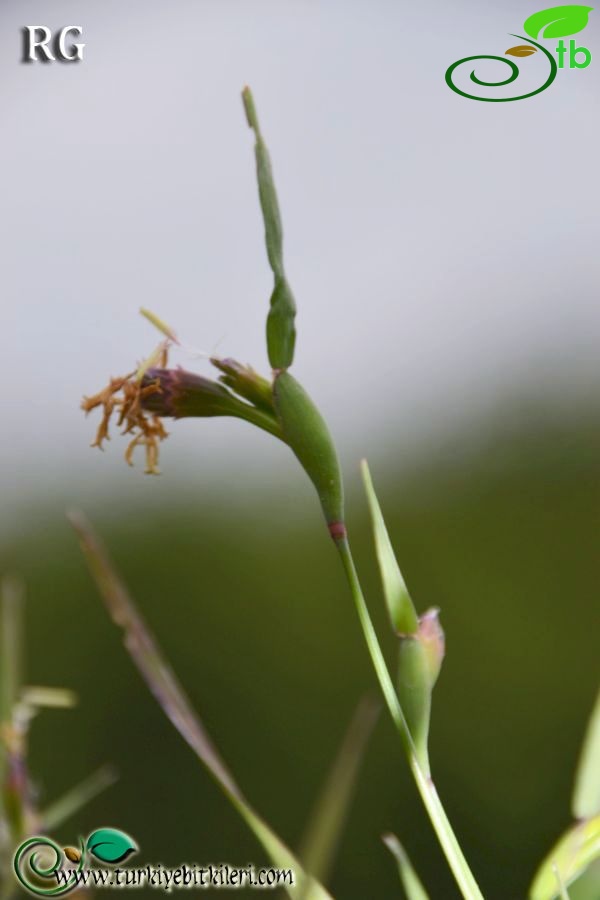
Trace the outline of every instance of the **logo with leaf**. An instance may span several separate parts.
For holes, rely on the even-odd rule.
[[[504,56],[488,55],[469,56],[454,63],[447,69],[445,76],[446,83],[456,93],[466,98],[485,102],[511,102],[532,97],[546,90],[556,78],[558,67],[554,53],[539,43],[538,39],[559,39],[579,33],[587,26],[592,7],[579,5],[562,5],[542,10],[530,16],[525,20],[523,27],[529,39],[529,43],[518,44],[506,50]],[[464,64],[487,60],[499,62],[509,67],[510,73],[504,80],[487,81],[478,77],[473,68],[469,77],[474,84],[486,88],[498,88],[508,86],[518,79],[520,71],[516,63],[506,57],[526,58],[535,55],[540,50],[549,63],[549,73],[543,84],[539,87],[517,96],[481,96],[469,93],[458,86],[454,79],[456,70]],[[528,39],[525,35],[512,34],[510,35],[524,41]]]
[[[62,848],[48,836],[33,836],[19,846],[14,856],[14,871],[19,883],[29,891],[39,896],[58,896],[69,892],[79,884],[79,876],[86,861],[92,862],[92,858],[104,864],[115,865],[120,864],[139,849],[129,835],[115,828],[101,828],[90,834],[86,842],[80,839],[79,847],[69,846]]]

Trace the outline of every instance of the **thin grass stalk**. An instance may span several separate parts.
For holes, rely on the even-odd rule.
[[[69,519],[76,532],[91,573],[113,621],[123,630],[125,646],[148,687],[165,714],[202,763],[211,777],[247,824],[263,847],[274,866],[295,871],[297,883],[292,887],[284,886],[289,896],[301,894],[308,900],[331,900],[331,896],[321,884],[304,871],[298,859],[248,802],[213,742],[136,606],[125,585],[91,526],[80,512],[71,511]]]
[[[309,824],[299,857],[308,873],[322,883],[327,883],[351,803],[365,752],[380,711],[380,703],[377,697],[365,696],[356,709],[325,783]]]
[[[51,833],[64,822],[83,808],[92,800],[106,789],[114,784],[118,778],[116,771],[110,766],[106,765],[102,767],[75,786],[39,813],[40,828],[46,833]]]

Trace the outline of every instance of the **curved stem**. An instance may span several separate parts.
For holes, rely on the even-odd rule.
[[[240,402],[235,410],[228,411],[227,414],[247,421],[285,442],[281,426],[274,416],[247,403]]]
[[[414,745],[380,646],[372,622],[361,587],[348,540],[344,537],[335,541],[355,604],[365,639],[380,686],[390,713],[402,741],[416,785],[453,874],[465,900],[483,900],[483,896],[467,863],[438,795],[430,773],[419,764]]]

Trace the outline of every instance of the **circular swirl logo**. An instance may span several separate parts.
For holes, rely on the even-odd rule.
[[[567,67],[571,69],[584,69],[590,65],[592,58],[591,51],[571,40],[567,43],[561,38],[581,32],[587,25],[591,7],[578,5],[565,5],[542,10],[528,17],[523,26],[527,36],[511,34],[526,43],[511,48],[502,56],[484,54],[465,57],[449,66],[445,74],[445,81],[451,90],[462,97],[483,102],[512,102],[532,97],[546,90],[555,80],[558,70]],[[539,51],[543,54],[549,65],[549,71],[545,81],[538,87],[514,96],[499,96],[496,89],[503,88],[516,82],[520,74],[519,66],[507,56],[524,58],[532,56]],[[466,65],[490,60],[496,63],[500,62],[508,73],[506,77],[493,80],[483,80],[473,67],[470,73],[470,81],[478,87],[492,89],[492,95],[487,96],[470,92],[469,87],[460,87],[456,80],[457,70]],[[538,42],[539,38],[560,38],[553,53]]]
[[[82,870],[85,853],[83,841],[80,842],[80,850],[69,848],[63,852],[60,846],[48,837],[42,836],[37,836],[29,839],[19,846],[14,858],[14,869],[16,877],[20,884],[32,893],[43,896],[56,896],[69,892],[77,884],[77,876],[72,869],[73,862],[78,861],[77,873]],[[62,870],[65,856],[70,862],[71,875],[60,884],[56,874]],[[52,881],[52,886],[48,886],[48,881]]]
[[[446,84],[456,93],[466,98],[486,102],[508,102],[525,99],[536,95],[547,89],[552,84],[556,77],[558,68],[557,63],[552,53],[540,44],[530,40],[530,43],[543,52],[549,62],[550,70],[546,80],[539,88],[521,95],[512,97],[486,97],[468,93],[457,86],[453,80],[455,70],[465,63],[470,63],[485,60],[499,61],[510,68],[510,74],[502,81],[486,81],[479,78],[474,69],[470,74],[471,81],[479,86],[496,88],[508,85],[516,81],[520,73],[517,64],[505,57],[492,55],[480,55],[467,57],[457,61],[448,68],[445,75]],[[511,35],[523,40],[529,40],[519,35]],[[522,48],[513,48],[513,50],[526,50]],[[523,52],[523,56],[531,54]]]

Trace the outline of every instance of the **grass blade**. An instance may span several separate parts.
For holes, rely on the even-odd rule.
[[[35,686],[29,685],[21,690],[18,706],[28,713],[30,717],[43,708],[58,709],[65,709],[74,707],[77,703],[77,696],[74,691],[68,689],[43,686]]]
[[[368,500],[372,521],[376,553],[380,570],[385,598],[392,626],[396,633],[404,635],[416,633],[418,628],[418,618],[400,569],[393,549],[376,494],[367,462],[363,460],[361,464],[361,471],[364,485]]]
[[[536,875],[530,890],[530,900],[553,900],[560,895],[557,877],[564,886],[568,886],[583,874],[590,865],[600,858],[600,815],[592,819],[577,823],[561,838],[542,863]]]
[[[406,894],[407,900],[429,900],[428,895],[419,878],[404,848],[398,839],[394,834],[389,833],[383,836],[383,841],[394,857],[397,863],[400,877]]]
[[[103,766],[79,784],[71,789],[39,814],[41,827],[44,832],[51,832],[76,813],[98,795],[117,781],[117,774],[111,766]]]
[[[311,900],[327,900],[330,896],[325,889],[313,879],[307,877],[300,864],[289,849],[253,809],[245,798],[193,708],[182,687],[168,664],[96,535],[81,513],[70,513],[69,518],[77,534],[88,565],[113,621],[123,629],[125,646],[149,688],[168,718],[193,750],[216,782],[256,836],[274,865],[283,869],[292,868],[297,882],[293,888],[285,887],[290,894],[300,894]]]
[[[321,881],[326,881],[330,872],[348,811],[364,754],[379,713],[379,703],[366,696],[359,704],[351,721],[318,802],[307,831],[300,857],[307,871],[314,877]]]
[[[587,728],[576,774],[572,806],[573,816],[578,819],[587,818],[600,814],[600,693],[599,691]]]

